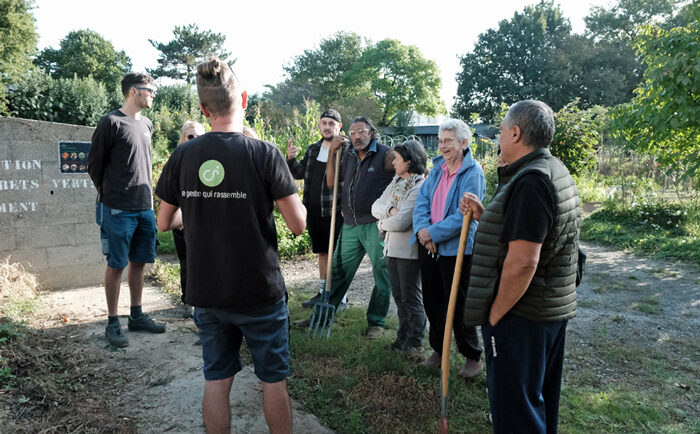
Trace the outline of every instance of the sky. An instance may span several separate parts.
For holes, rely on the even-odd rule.
[[[498,26],[499,21],[512,18],[514,13],[537,0],[493,0],[489,1],[445,0],[422,1],[358,0],[346,3],[312,0],[276,1],[214,1],[204,2],[175,0],[123,1],[75,0],[35,0],[33,12],[39,37],[38,49],[49,47],[58,48],[61,39],[73,30],[89,29],[95,31],[129,56],[135,72],[156,67],[159,53],[148,41],[167,42],[173,38],[172,28],[194,23],[202,30],[209,30],[226,36],[225,48],[237,59],[234,69],[242,84],[250,94],[266,91],[265,84],[273,85],[284,79],[283,66],[289,64],[306,50],[317,49],[320,41],[339,31],[352,31],[375,42],[387,38],[399,39],[403,44],[417,46],[425,58],[436,62],[441,72],[442,83],[441,98],[450,109],[457,89],[455,77],[459,69],[459,57],[472,50],[479,34]],[[609,7],[613,0],[559,0],[564,17],[570,18],[574,33],[582,33],[586,27],[583,21],[591,6]]]

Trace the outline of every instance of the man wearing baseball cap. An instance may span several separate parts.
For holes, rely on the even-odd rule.
[[[328,151],[333,138],[339,134],[342,126],[340,113],[333,109],[327,109],[320,115],[320,125],[321,139],[309,145],[301,161],[296,160],[298,149],[290,138],[287,149],[287,164],[292,174],[295,179],[304,179],[304,187],[303,202],[307,210],[307,227],[312,243],[312,252],[318,255],[319,277],[319,294],[301,304],[303,307],[310,308],[319,301],[325,284],[331,221],[333,193],[333,188],[326,185],[326,163],[328,159]],[[342,207],[337,206],[333,246],[341,230],[343,220],[340,212]],[[341,311],[347,309],[347,298],[344,297],[337,309]]]

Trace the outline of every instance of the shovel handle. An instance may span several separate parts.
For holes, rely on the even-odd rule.
[[[445,324],[442,350],[441,371],[442,391],[443,397],[447,397],[450,363],[450,355],[451,341],[456,301],[460,281],[465,249],[472,215],[472,211],[470,210],[464,215],[461,230],[458,251],[456,259]]]
[[[330,230],[328,253],[328,258],[327,258],[325,291],[330,292],[331,288],[332,270],[332,259],[334,247],[335,227],[336,221],[338,186],[339,182],[340,162],[342,151],[342,147],[336,151],[335,160],[335,169],[333,191],[333,197]]]

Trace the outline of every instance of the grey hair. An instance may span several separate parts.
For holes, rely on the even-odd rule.
[[[470,146],[472,143],[472,132],[470,128],[467,124],[460,120],[456,119],[447,119],[440,124],[438,134],[439,136],[444,130],[449,130],[454,132],[456,137],[459,141],[467,140],[467,146]]]
[[[521,135],[526,145],[536,148],[546,148],[551,144],[555,130],[554,118],[552,109],[546,103],[536,100],[524,100],[513,104],[509,110],[503,121],[505,128],[511,128],[517,125],[521,131]]]

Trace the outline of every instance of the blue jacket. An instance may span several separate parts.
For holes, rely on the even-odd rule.
[[[443,173],[442,166],[445,161],[441,155],[433,159],[433,168],[421,188],[415,203],[413,218],[413,234],[409,243],[414,244],[417,240],[416,234],[423,228],[427,228],[433,241],[438,245],[438,255],[449,256],[456,256],[459,244],[459,239],[463,217],[459,210],[459,202],[464,192],[472,192],[482,200],[486,191],[484,174],[482,168],[472,157],[471,149],[468,149],[457,175],[449,191],[446,199],[444,220],[431,225],[430,216],[433,196]],[[465,251],[465,256],[472,253],[476,230],[478,223],[472,219]]]

